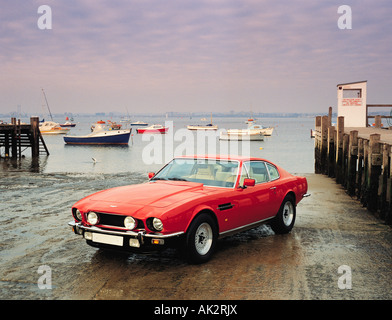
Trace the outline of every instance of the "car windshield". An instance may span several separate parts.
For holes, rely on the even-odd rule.
[[[174,159],[158,172],[151,180],[163,180],[182,181],[186,181],[202,183],[207,186],[226,187],[233,188],[237,178],[239,163],[237,161],[206,159]]]

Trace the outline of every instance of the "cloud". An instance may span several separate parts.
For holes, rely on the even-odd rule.
[[[242,104],[267,104],[274,110],[313,110],[315,103],[324,108],[336,99],[335,83],[367,79],[381,84],[391,71],[391,4],[385,0],[375,3],[368,0],[360,2],[349,1],[353,14],[353,30],[339,30],[337,26],[339,1],[272,1],[252,0],[236,1],[206,0],[192,1],[172,0],[162,1],[152,0],[114,1],[80,0],[59,1],[47,0],[46,4],[52,8],[53,30],[38,30],[37,25],[39,1],[16,0],[4,4],[0,13],[0,71],[7,76],[0,79],[0,112],[17,103],[32,104],[41,86],[49,86],[59,108],[65,109],[82,103],[88,110],[107,109],[111,100],[121,106],[132,101],[150,111],[160,111],[160,103],[182,111],[185,105],[192,110],[199,108],[234,109]],[[384,92],[381,97],[389,98]]]

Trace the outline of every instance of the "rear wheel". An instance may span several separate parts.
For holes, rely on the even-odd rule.
[[[209,215],[205,213],[200,213],[192,222],[188,230],[186,238],[186,242],[184,250],[184,253],[188,261],[191,263],[197,264],[207,262],[212,256],[216,246],[217,236],[217,227],[215,222],[213,218]]]
[[[295,201],[293,197],[288,194],[284,199],[279,210],[277,214],[270,225],[273,231],[277,234],[282,234],[289,233],[292,229],[294,225],[296,216],[296,212]]]

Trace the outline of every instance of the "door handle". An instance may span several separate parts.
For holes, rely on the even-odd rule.
[[[277,187],[271,187],[270,190],[276,190]]]

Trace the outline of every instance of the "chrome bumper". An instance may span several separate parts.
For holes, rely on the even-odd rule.
[[[185,233],[183,231],[169,234],[164,234],[156,233],[148,234],[144,231],[134,232],[136,231],[118,231],[106,230],[93,226],[87,227],[89,226],[84,226],[80,223],[77,223],[73,221],[72,221],[67,224],[71,226],[76,234],[82,234],[84,230],[85,231],[96,232],[113,235],[118,235],[129,236],[137,238],[144,237],[159,239],[165,239],[179,236],[183,234]],[[81,232],[78,231],[81,230]]]

